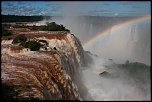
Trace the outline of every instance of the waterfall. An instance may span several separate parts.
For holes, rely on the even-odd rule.
[[[93,46],[89,49],[91,52],[101,56],[105,58],[107,58],[114,59],[116,62],[121,63],[125,62],[126,60],[135,61],[143,63],[150,65],[150,50],[149,52],[150,44],[150,30],[149,23],[139,23],[141,24],[129,25],[121,29],[115,30],[115,26],[112,27],[111,30],[110,34],[107,39],[108,40],[100,41],[99,41]],[[95,49],[97,50],[94,50]]]

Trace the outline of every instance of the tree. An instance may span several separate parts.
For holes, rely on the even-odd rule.
[[[41,27],[41,30],[48,31],[69,31],[69,30],[65,28],[62,24],[60,25],[59,25],[54,22],[48,23],[50,22],[46,22],[46,25]]]
[[[41,44],[35,41],[28,41],[27,44],[28,44],[28,48],[32,51],[36,51],[40,49],[41,45]]]
[[[26,39],[25,34],[20,34],[22,35],[18,35],[18,36],[14,38],[12,43],[14,44],[21,43],[25,43],[27,41],[27,37]]]

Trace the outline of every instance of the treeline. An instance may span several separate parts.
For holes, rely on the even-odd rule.
[[[35,26],[30,26],[18,25],[12,26],[9,24],[2,24],[2,36],[8,36],[13,35],[12,32],[11,33],[8,29],[9,27],[18,28],[27,28],[31,30],[35,30],[50,31],[66,31],[70,32],[71,31],[64,26],[65,25],[59,24],[61,25],[54,23],[56,22],[46,22],[46,25],[37,26],[33,25]]]
[[[25,16],[11,15],[0,15],[2,16],[2,20],[3,24],[5,22],[35,22],[40,21],[44,19],[47,19],[45,20],[50,19],[51,16],[44,16],[46,17],[40,16]]]
[[[120,69],[129,76],[128,78],[132,79],[130,80],[134,79],[134,81],[136,81],[138,83],[146,83],[150,82],[150,78],[149,80],[150,76],[150,66],[147,65],[143,63],[137,62],[130,62],[127,60],[125,64],[118,64],[118,68]]]
[[[49,31],[70,31],[70,30],[66,28],[66,27],[61,24],[60,25],[55,23],[56,22],[46,22],[46,25],[37,26],[33,25],[35,26],[30,26],[18,25],[12,26],[15,28],[27,28],[31,30],[36,30]]]
[[[40,30],[47,31],[71,31],[67,29],[66,30],[65,25],[64,27],[61,23],[60,25],[55,23],[56,22],[50,22],[52,23],[46,22],[46,25],[42,26],[39,27]],[[33,27],[35,27],[34,25]]]

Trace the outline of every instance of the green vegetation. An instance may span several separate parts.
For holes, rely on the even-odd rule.
[[[71,31],[67,29],[66,30],[65,25],[64,27],[61,23],[60,25],[55,23],[56,22],[50,22],[52,23],[46,22],[46,25],[36,26],[21,26],[24,28],[29,28],[31,30],[36,30],[49,31]]]
[[[118,64],[118,68],[120,68],[124,73],[128,73],[127,74],[131,79],[132,77],[135,81],[145,83],[146,83],[148,79],[149,82],[150,74],[150,66],[146,65],[142,63],[136,62],[130,62],[127,60],[125,64]]]
[[[26,48],[28,48],[28,42],[22,42],[18,45]]]
[[[40,30],[49,31],[69,31],[69,30],[65,28],[62,24],[60,25],[59,25],[54,22],[48,23],[50,22],[46,22],[46,25],[41,27],[43,28]]]
[[[14,28],[27,28],[31,30],[36,30],[49,31],[71,31],[67,29],[66,30],[65,25],[64,27],[61,23],[60,25],[55,23],[56,22],[50,22],[52,23],[46,22],[46,25],[37,26],[33,25],[35,26],[25,26],[21,24],[22,25],[15,25]]]
[[[143,69],[150,68],[150,66],[144,64],[139,62],[129,62],[128,60],[124,63],[126,64],[119,64],[118,67],[123,68],[130,68],[128,69],[133,70],[133,68],[142,68]]]
[[[110,78],[114,78],[112,77],[114,76],[109,73],[105,71],[99,74],[101,77]]]
[[[30,30],[41,30],[39,26],[34,26],[36,25],[28,27]]]
[[[3,25],[2,27],[2,36],[9,36],[13,34],[5,28],[4,27]]]
[[[20,34],[22,35],[18,35],[18,36],[14,38],[12,43],[15,44],[20,43],[24,43],[28,40],[27,39],[24,34]]]
[[[25,86],[17,85],[7,85],[9,84],[2,83],[2,100],[40,100],[37,98],[32,97],[34,96],[30,96],[27,98],[19,96],[20,93],[23,88],[28,88],[29,90],[30,86],[26,85]]]
[[[39,42],[33,41],[29,41],[27,42],[28,48],[32,51],[36,51],[40,49],[41,45]]]
[[[67,29],[66,30],[65,25],[64,27],[61,23],[60,25],[55,23],[56,22],[53,22],[49,23],[51,22],[46,22],[46,25],[37,26],[33,25],[35,26],[23,26],[25,25],[21,22],[32,22],[41,21],[42,19],[42,17],[40,16],[22,16],[8,15],[2,15],[2,22],[10,22],[8,23],[12,22],[16,22],[16,25],[12,25],[14,28],[27,28],[31,30],[35,30],[50,31],[71,31]],[[12,26],[9,24],[3,24],[2,26],[5,28],[11,27]],[[47,21],[47,19],[50,17],[45,17]]]
[[[12,26],[9,24],[2,24],[2,28],[8,28]]]
[[[44,45],[41,45],[40,42],[42,42],[46,44],[46,46],[48,46],[48,42],[45,40],[38,40],[38,42],[33,40],[29,41],[27,41],[27,39],[25,35],[26,34],[23,34],[19,35],[13,39],[12,45],[13,44],[20,44],[18,45],[26,48],[28,48],[32,51],[37,51],[42,47],[44,47]],[[45,50],[47,50],[46,47]]]

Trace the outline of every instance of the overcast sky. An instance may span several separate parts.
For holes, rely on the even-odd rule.
[[[55,15],[61,15],[78,16],[82,15],[99,16],[134,16],[147,15],[151,15],[151,2],[149,1],[82,1],[84,2],[80,1],[1,1],[1,14],[12,15],[46,15],[50,16]]]

